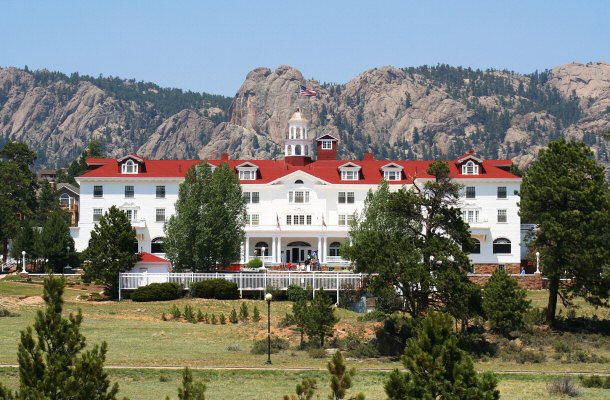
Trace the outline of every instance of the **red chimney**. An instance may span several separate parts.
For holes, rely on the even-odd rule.
[[[474,149],[470,149],[469,152],[470,155],[474,155]]]
[[[370,161],[374,160],[374,154],[372,153],[364,153],[363,158],[364,161]]]
[[[229,161],[229,154],[227,153],[222,153],[221,156],[221,161]]]

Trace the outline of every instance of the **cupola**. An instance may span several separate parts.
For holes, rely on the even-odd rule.
[[[304,118],[299,109],[292,116],[288,122],[288,133],[285,142],[285,160],[287,164],[303,166],[311,162],[312,150],[312,145],[308,131],[309,122]]]

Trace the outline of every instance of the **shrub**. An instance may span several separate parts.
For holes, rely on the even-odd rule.
[[[309,290],[309,292],[305,289],[298,285],[289,285],[287,289],[286,293],[288,300],[294,302],[300,299],[304,299],[308,300],[311,299],[311,290]]]
[[[571,378],[567,376],[562,376],[564,377],[559,377],[553,380],[551,383],[547,384],[547,390],[550,394],[562,396],[566,395],[570,397],[574,397],[579,396],[581,392],[576,385],[572,382]]]
[[[593,376],[583,377],[581,376],[580,378],[582,386],[589,388],[597,388],[610,389],[610,376],[607,376],[604,378],[598,375],[591,375]]]
[[[280,338],[276,336],[271,336],[271,353],[277,353],[281,350],[285,350],[289,348],[289,343],[287,340]],[[268,339],[266,338],[261,340],[255,341],[251,349],[251,354],[266,354],[268,350]]]
[[[520,328],[524,325],[523,321],[524,315],[530,306],[530,302],[526,300],[527,294],[526,290],[519,288],[516,281],[509,276],[506,270],[496,270],[484,286],[483,308],[485,315],[490,322],[492,327],[505,334],[516,328]]]
[[[159,378],[159,382],[169,382],[170,380],[168,376],[164,375],[160,375]]]
[[[195,315],[191,306],[187,304],[186,306],[185,304],[183,315],[186,320],[190,322],[196,322]]]
[[[204,298],[222,300],[231,300],[239,298],[239,293],[237,284],[223,279],[213,279],[197,282],[190,283],[190,296],[198,298]]]
[[[170,310],[170,312],[174,319],[177,319],[181,317],[181,312],[179,308],[174,304]]]
[[[310,358],[318,359],[325,358],[328,356],[326,350],[322,348],[310,347],[307,351],[308,354]]]
[[[215,314],[212,314],[211,317],[211,324],[216,324],[217,322],[217,318]]]
[[[229,321],[234,324],[236,324],[238,321],[237,314],[235,308],[233,308],[229,316]]]
[[[354,348],[346,353],[346,356],[361,359],[379,357],[379,352],[375,343],[368,342],[370,343],[360,343]]]
[[[9,309],[4,308],[0,308],[0,317],[14,317],[19,315],[20,314],[13,313],[8,310]]]
[[[571,349],[569,346],[560,339],[558,339],[553,343],[553,347],[556,352],[559,353],[570,353]]]
[[[387,316],[386,314],[376,309],[357,317],[357,320],[363,322],[370,321],[383,322],[386,320]]]
[[[522,364],[529,363],[541,363],[546,360],[546,356],[542,353],[537,352],[529,350],[523,350],[515,354],[515,361]]]
[[[248,308],[246,303],[242,302],[240,307],[239,316],[239,320],[242,321],[247,321],[249,317],[249,313]]]
[[[398,356],[403,354],[407,339],[412,337],[415,320],[406,318],[402,316],[395,315],[390,317],[384,322],[384,326],[376,331],[377,346],[380,354],[386,356]]]
[[[197,314],[197,319],[199,322],[203,322],[204,320],[204,316],[201,310],[199,308]]]
[[[174,300],[182,297],[183,288],[181,284],[177,283],[151,283],[151,284],[137,288],[131,295],[131,300],[136,302],[165,301]]]
[[[220,324],[224,325],[225,323],[226,325],[226,318],[223,313],[221,313],[219,318]]]
[[[247,263],[247,267],[250,268],[261,268],[263,265],[263,263],[261,259],[257,257],[255,258],[254,258]]]
[[[523,321],[527,328],[531,330],[534,326],[538,326],[546,324],[546,310],[539,308],[531,308],[527,310],[523,317]]]
[[[167,321],[167,317],[166,317],[165,313],[162,313],[161,320],[163,321]]]
[[[261,320],[261,316],[259,311],[257,307],[255,305],[253,311],[253,316],[252,318],[254,322],[259,322]]]
[[[268,293],[272,295],[273,299],[273,301],[284,301],[288,300],[287,292],[280,289],[280,288],[273,286],[267,286],[266,289],[265,293]]]
[[[231,343],[227,346],[226,350],[229,351],[240,351],[240,344],[238,343]]]

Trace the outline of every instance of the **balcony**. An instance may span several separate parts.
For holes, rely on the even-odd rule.
[[[471,229],[489,229],[489,221],[486,219],[479,219],[475,220],[469,220],[471,221],[466,220],[466,221],[469,225]]]

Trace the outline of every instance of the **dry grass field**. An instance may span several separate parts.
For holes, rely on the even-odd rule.
[[[121,385],[121,394],[132,399],[164,398],[166,394],[176,399],[176,388],[180,382],[180,371],[175,369],[142,369],[141,366],[244,367],[265,368],[266,355],[252,355],[250,349],[255,339],[266,338],[267,304],[260,300],[246,300],[224,301],[193,299],[184,299],[168,302],[136,303],[128,300],[120,302],[77,300],[77,296],[86,297],[87,292],[67,288],[65,294],[65,312],[75,312],[80,308],[84,314],[83,331],[89,345],[106,340],[109,345],[106,365],[121,365],[128,368],[110,370],[110,377]],[[478,370],[540,372],[532,374],[500,375],[500,388],[503,399],[527,399],[550,398],[544,386],[561,372],[610,373],[610,362],[576,362],[554,348],[558,340],[583,351],[610,360],[610,344],[606,336],[594,335],[584,336],[543,331],[521,346],[529,351],[548,355],[544,361],[520,363],[503,357],[483,357],[476,359],[475,364]],[[293,393],[295,384],[303,377],[315,377],[318,381],[320,399],[327,396],[328,378],[326,371],[221,370],[196,370],[195,376],[207,381],[209,399],[280,399],[284,394]],[[20,331],[33,323],[35,312],[43,307],[41,287],[0,280],[0,305],[19,315],[0,318],[0,364],[15,364]],[[313,359],[304,351],[297,350],[299,334],[288,328],[280,328],[280,322],[285,314],[291,310],[291,302],[272,302],[272,333],[290,340],[291,348],[272,355],[273,367],[303,367],[324,369],[328,359]],[[384,399],[383,386],[388,373],[384,370],[402,367],[398,361],[374,359],[348,359],[348,365],[361,369],[355,380],[355,391],[364,391],[368,399]],[[243,301],[247,304],[251,314],[256,305],[264,319],[257,323],[217,325],[172,320],[170,310],[174,304],[182,310],[187,304],[204,313],[228,316],[234,307],[237,311]],[[341,319],[337,327],[337,336],[356,335],[364,339],[372,336],[379,323],[357,321],[358,314],[338,308],[337,313]],[[575,314],[602,319],[610,319],[610,311],[606,309],[595,309],[578,301]],[[0,380],[13,388],[16,384],[16,368],[0,368]],[[610,398],[610,391],[602,389],[584,389],[583,399],[595,399]],[[530,291],[529,296],[535,308],[545,306],[546,292]],[[239,351],[228,351],[227,346],[239,344]],[[162,321],[161,316],[164,312],[169,321]],[[541,341],[540,337],[551,337],[554,339]]]

